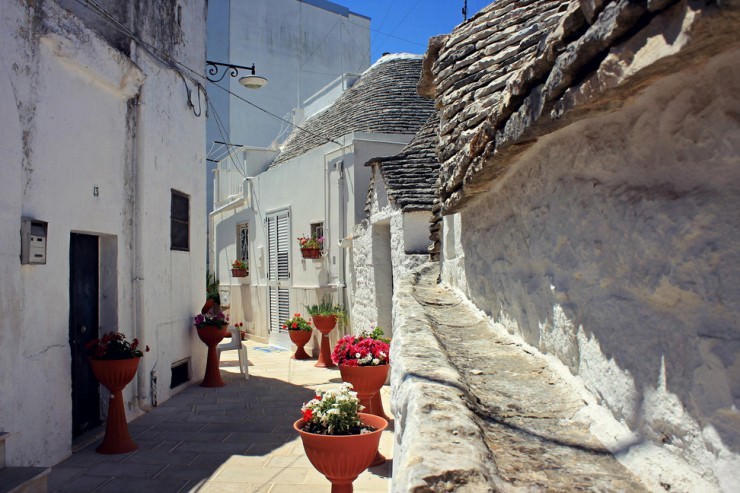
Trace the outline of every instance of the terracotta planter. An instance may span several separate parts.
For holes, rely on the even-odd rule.
[[[322,251],[318,248],[301,248],[301,253],[303,258],[313,259],[317,259],[321,258]]]
[[[297,420],[292,427],[300,434],[306,455],[314,467],[332,483],[331,493],[352,493],[353,489],[352,484],[359,474],[369,467],[378,453],[378,447],[382,431],[387,427],[388,423],[385,419],[370,414],[360,413],[361,422],[376,428],[374,432],[356,435],[320,435],[302,431],[303,419]]]
[[[242,269],[231,268],[232,276],[233,277],[246,277],[248,274],[247,269],[242,268]]]
[[[390,418],[384,412],[380,395],[380,390],[386,381],[390,365],[366,366],[351,366],[339,365],[340,374],[343,381],[352,384],[353,388],[356,392],[365,413],[381,417],[389,422]],[[371,465],[373,466],[381,464],[385,462],[386,458],[378,452]]]
[[[352,384],[354,391],[356,391],[361,404],[365,407],[364,412],[370,414],[382,417],[387,420],[391,419],[384,412],[382,405],[378,408],[377,403],[374,397],[380,395],[380,390],[386,381],[390,365],[366,366],[351,366],[339,365],[340,372],[342,380]]]
[[[296,330],[289,330],[289,336],[291,340],[297,347],[296,351],[292,357],[294,359],[301,360],[310,359],[310,356],[306,352],[304,348],[305,344],[311,339],[312,331]]]
[[[129,434],[122,395],[122,391],[135,375],[137,370],[140,357],[120,360],[105,360],[91,359],[90,362],[93,373],[98,382],[106,387],[111,393],[108,409],[108,414],[104,439],[96,451],[102,454],[117,454],[126,453],[136,450],[138,447]]]
[[[322,334],[319,357],[315,366],[316,367],[332,368],[336,366],[331,359],[331,349],[328,335],[334,328],[336,324],[337,318],[335,315],[312,315],[312,318],[314,325]]]
[[[206,368],[204,378],[201,384],[202,387],[221,387],[225,385],[220,375],[219,362],[219,356],[216,347],[223,339],[228,332],[228,327],[226,324],[219,326],[208,326],[197,327],[197,333],[202,342],[207,345],[208,349]]]

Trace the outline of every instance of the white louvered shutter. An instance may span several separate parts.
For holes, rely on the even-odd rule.
[[[290,233],[289,229],[290,221],[289,211],[283,211],[267,216],[268,250],[268,287],[270,332],[281,332],[281,322],[290,318],[290,306],[289,291],[286,281],[290,281],[290,260],[289,256],[290,248]]]

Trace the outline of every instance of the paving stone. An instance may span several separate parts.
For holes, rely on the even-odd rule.
[[[250,350],[250,380],[244,380],[238,372],[238,366],[222,366],[222,376],[227,386],[216,389],[204,389],[194,384],[173,396],[169,400],[128,424],[139,449],[131,453],[118,455],[102,455],[95,452],[99,439],[79,451],[62,463],[53,467],[48,481],[50,493],[122,492],[193,493],[263,492],[286,491],[296,492],[330,491],[330,483],[319,474],[315,484],[306,484],[305,479],[314,470],[306,458],[300,439],[291,426],[300,414],[300,405],[312,396],[314,387],[327,384],[338,375],[337,371],[315,368],[310,360],[304,365],[289,362],[289,351],[265,353]],[[390,477],[367,472],[355,481],[355,491],[388,491]],[[381,440],[381,450],[387,457],[392,457],[393,433],[386,429]],[[237,351],[223,351],[221,361],[237,361]],[[370,489],[358,489],[365,481],[371,481]],[[384,398],[388,400],[389,390],[385,389]],[[249,342],[251,349],[259,344]]]
[[[108,477],[98,477],[85,475],[77,470],[73,471],[63,470],[58,471],[54,470],[50,476],[47,486],[50,493],[85,493],[97,491],[112,480]]]
[[[96,491],[103,491],[107,493],[180,493],[188,481],[179,480],[157,479],[115,478]]]
[[[91,476],[115,477],[134,478],[152,478],[165,467],[159,464],[126,463],[122,462],[115,463],[111,462],[103,462],[86,469],[85,474]]]

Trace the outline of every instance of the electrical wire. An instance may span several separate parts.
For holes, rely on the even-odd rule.
[[[225,127],[215,107],[212,103],[209,98],[206,97],[206,101],[208,106],[213,113],[217,128],[224,142],[228,142],[227,133]],[[246,176],[246,171],[243,167],[239,165],[234,157],[234,153],[227,147],[228,155],[221,159],[222,160],[228,157],[231,161],[234,167],[242,176]]]
[[[93,0],[75,0],[82,6],[112,23],[115,28],[137,43],[151,56],[156,60],[168,67],[178,72],[184,80],[184,74],[181,73],[181,69],[204,81],[209,81],[206,76],[167,54],[162,52],[157,48],[146,42],[133,32],[123,25],[111,14]],[[337,145],[344,145],[339,142],[322,134],[306,129],[287,120],[246,99],[227,88],[216,83],[211,83],[220,89],[239,100],[268,115],[290,125],[295,128],[311,135],[322,139],[327,143],[333,143]],[[198,85],[199,96],[201,88],[207,100],[207,92],[197,80],[192,77],[188,77],[194,84]],[[190,90],[186,87],[189,99],[188,103],[191,108],[195,108],[190,99]]]

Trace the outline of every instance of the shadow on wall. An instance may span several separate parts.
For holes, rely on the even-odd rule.
[[[637,121],[602,120],[601,134],[593,121],[562,132],[556,143],[539,147],[497,193],[490,193],[463,211],[462,241],[471,297],[477,306],[545,352],[558,356],[575,373],[581,375],[589,388],[628,425],[664,442],[687,432],[692,424],[681,420],[684,410],[702,427],[712,424],[731,451],[740,452],[740,433],[735,410],[740,404],[740,332],[736,326],[740,315],[740,196],[735,185],[740,178],[736,157],[740,151],[725,145],[734,126],[720,115],[709,112],[668,138],[648,144],[637,134],[660,126],[660,112],[644,117],[644,110]],[[702,160],[702,176],[697,176],[693,126],[703,124],[704,135],[713,132],[719,142],[702,142],[702,152],[713,151]],[[664,390],[680,399],[671,405],[675,421],[658,419],[659,408],[670,405],[655,398],[665,378]]]

